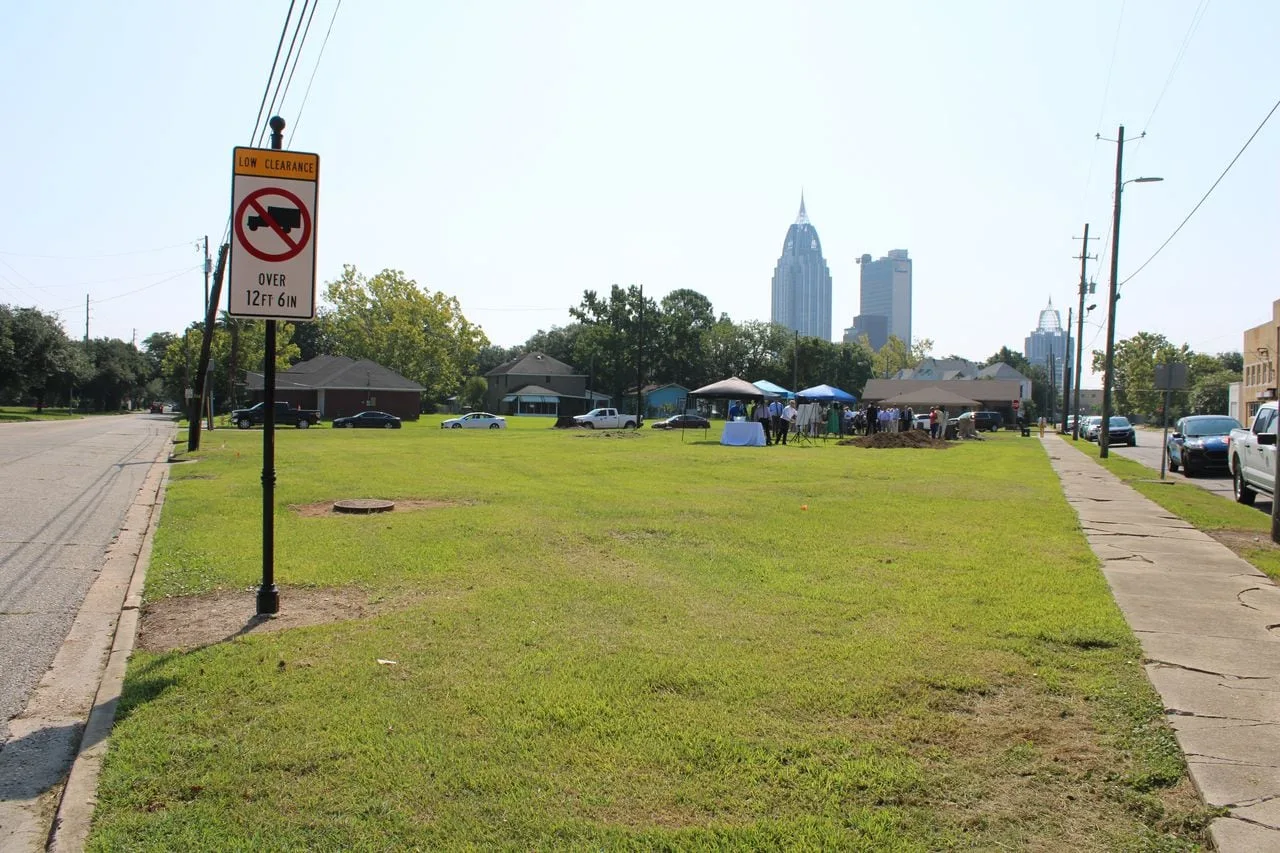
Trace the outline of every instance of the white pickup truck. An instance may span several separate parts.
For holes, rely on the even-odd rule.
[[[1271,497],[1275,491],[1277,424],[1280,419],[1276,402],[1268,402],[1259,408],[1249,429],[1232,429],[1229,441],[1230,464],[1233,480],[1233,491],[1236,502],[1251,506],[1259,492]]]
[[[583,415],[575,416],[573,420],[579,426],[595,429],[637,428],[639,421],[635,414],[624,414],[613,408],[596,408]]]

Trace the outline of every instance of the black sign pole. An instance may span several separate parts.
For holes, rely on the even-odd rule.
[[[263,423],[264,427],[262,480],[263,496],[262,522],[263,530],[263,572],[262,583],[257,592],[257,615],[271,615],[279,612],[279,593],[274,581],[274,539],[275,435],[275,411],[277,332],[277,321],[268,319],[265,323]],[[274,115],[269,121],[271,132],[271,149],[282,149],[285,120]]]

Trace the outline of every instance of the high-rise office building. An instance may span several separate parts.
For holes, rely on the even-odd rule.
[[[832,278],[822,254],[820,240],[806,213],[803,193],[799,213],[794,224],[789,227],[772,281],[771,321],[801,334],[831,341]]]
[[[1065,369],[1069,356],[1074,353],[1072,339],[1068,330],[1063,329],[1060,314],[1053,306],[1051,298],[1047,307],[1040,312],[1037,328],[1025,339],[1024,355],[1031,364],[1044,368],[1050,375],[1055,388],[1062,387]]]
[[[860,314],[854,317],[853,326],[844,330],[843,341],[848,342],[855,342],[865,335],[872,350],[878,351],[887,341],[889,334],[887,317],[879,315]]]
[[[853,332],[855,340],[859,334],[867,334],[874,349],[878,349],[890,335],[898,337],[909,347],[912,342],[912,263],[907,250],[897,249],[888,252],[887,256],[874,261],[869,253],[857,260],[860,265],[860,313],[849,332]],[[870,318],[883,317],[885,330],[880,333],[880,323]],[[877,345],[877,332],[884,336]]]

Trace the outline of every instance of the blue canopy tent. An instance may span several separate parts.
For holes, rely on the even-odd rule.
[[[767,398],[788,398],[793,396],[792,392],[767,380],[758,380],[751,384],[758,388]]]
[[[821,384],[796,392],[796,397],[815,401],[828,402],[834,401],[844,403],[856,403],[856,397],[838,388],[825,384]]]

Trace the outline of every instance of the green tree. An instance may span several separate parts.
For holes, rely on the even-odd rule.
[[[884,379],[890,379],[900,371],[913,367],[912,354],[906,343],[896,336],[890,335],[885,344],[874,355],[873,365],[875,376]]]
[[[70,385],[83,378],[87,365],[82,346],[71,342],[56,317],[33,308],[15,308],[0,304],[0,394],[12,400],[31,399],[41,408],[52,393],[64,391],[69,394]]]
[[[592,375],[597,386],[608,390],[621,408],[626,391],[636,388],[642,378],[646,383],[652,378],[655,355],[659,348],[658,331],[660,314],[656,303],[650,297],[644,297],[640,287],[633,285],[626,288],[613,284],[607,299],[603,298],[594,290],[585,291],[579,306],[570,308],[570,313],[582,326],[575,340],[573,364],[580,369],[584,363],[590,364]]]
[[[1030,379],[1031,364],[1022,353],[1009,349],[1006,345],[981,364],[984,367],[999,363],[1005,363]]]
[[[1116,414],[1158,419],[1163,403],[1163,393],[1155,388],[1155,365],[1174,362],[1190,363],[1192,353],[1186,345],[1177,348],[1162,335],[1146,332],[1140,332],[1133,337],[1117,342],[1114,349],[1114,372],[1112,383]],[[1104,373],[1106,352],[1094,350],[1092,354],[1093,371]]]
[[[709,379],[708,366],[708,337],[716,322],[711,302],[702,294],[690,289],[676,289],[662,298],[660,305],[660,314],[657,320],[657,349],[651,377],[664,382],[675,382],[692,389],[707,383]]]
[[[488,388],[488,382],[481,376],[471,376],[465,380],[459,393],[459,402],[462,407],[472,409],[479,409],[483,407],[485,398]]]
[[[482,330],[465,319],[456,298],[423,289],[401,271],[387,269],[368,279],[353,266],[347,264],[339,278],[325,285],[325,299],[334,307],[328,316],[335,354],[370,359],[423,385],[425,398],[439,401],[455,394],[482,347],[489,343]]]
[[[297,323],[294,327],[292,341],[299,349],[299,360],[308,361],[322,355],[337,355],[331,327],[330,309],[321,308],[313,321]]]
[[[141,406],[147,384],[151,379],[151,365],[147,357],[131,343],[116,339],[96,339],[89,343],[89,359],[92,365],[92,373],[81,389],[82,400],[90,400],[97,411],[118,411],[124,408],[126,401],[132,400]]]

